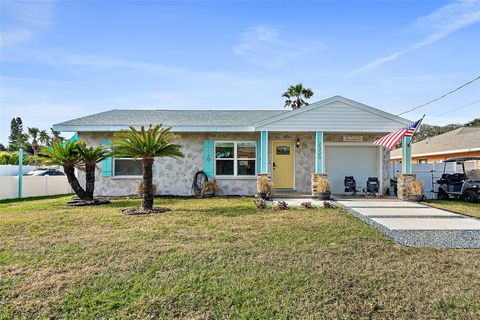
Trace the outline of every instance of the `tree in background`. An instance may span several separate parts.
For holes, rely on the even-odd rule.
[[[9,148],[11,151],[15,151],[19,149],[25,142],[25,137],[23,133],[23,125],[22,121],[20,117],[16,117],[18,118],[14,118],[11,120],[10,129],[10,134],[8,138],[9,144]]]
[[[289,87],[286,92],[281,95],[286,98],[284,107],[291,107],[293,110],[298,109],[309,104],[306,100],[312,97],[314,93],[313,93],[312,89],[303,87],[302,83],[297,84],[297,85]]]
[[[477,118],[465,124],[466,127],[476,126],[480,126],[480,118]]]
[[[56,131],[52,128],[50,128],[51,133],[52,137],[52,143],[55,142],[61,141],[60,142],[64,141],[64,138],[60,136],[60,132],[58,131]]]
[[[39,134],[39,140],[42,145],[47,146],[47,147],[51,145],[51,138],[47,132],[46,130],[41,130]]]
[[[142,126],[138,132],[132,125],[129,130],[123,130],[114,134],[112,144],[115,156],[128,158],[141,159],[143,170],[143,192],[142,211],[147,212],[153,210],[154,195],[153,194],[153,185],[152,168],[155,157],[169,157],[176,158],[185,156],[180,150],[181,146],[172,142],[176,139],[176,135],[171,132],[171,128],[164,128],[160,125],[146,129]]]
[[[32,140],[31,143],[31,148],[32,146],[34,156],[37,157],[38,155],[39,148],[40,146],[37,139],[38,139],[40,129],[33,127],[27,127],[28,135]],[[38,165],[38,161],[36,158],[35,163],[35,165]]]
[[[6,151],[7,150],[3,144],[1,142],[0,144],[0,151]]]

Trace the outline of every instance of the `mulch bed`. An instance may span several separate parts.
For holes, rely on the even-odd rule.
[[[109,200],[105,199],[94,199],[92,200],[73,200],[69,202],[66,203],[67,206],[77,207],[90,206],[94,206],[98,205],[109,204],[110,202]]]
[[[149,210],[144,210],[141,208],[131,208],[123,209],[122,212],[123,213],[127,215],[144,215],[160,213],[164,213],[170,211],[171,211],[171,209],[163,207],[154,207],[153,209]]]

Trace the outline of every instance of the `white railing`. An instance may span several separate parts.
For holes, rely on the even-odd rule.
[[[21,189],[22,198],[53,195],[72,193],[72,190],[67,180],[66,176],[23,176],[22,179],[22,191]],[[19,194],[19,189],[18,176],[0,176],[0,199],[11,199],[18,198]]]

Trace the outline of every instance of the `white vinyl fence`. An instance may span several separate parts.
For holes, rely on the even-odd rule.
[[[431,163],[427,164],[412,164],[412,173],[415,174],[417,179],[423,181],[424,187],[425,195],[427,199],[434,199],[435,195],[433,191],[437,191],[438,187],[435,181],[439,180],[444,170],[445,163]],[[402,173],[402,167],[400,163],[391,163],[390,168],[390,177],[396,177],[398,173]],[[455,163],[446,163],[446,173],[453,173],[461,171],[461,167],[457,168]]]
[[[18,165],[0,165],[0,176],[17,176],[19,167]],[[37,168],[36,166],[27,165],[23,165],[22,168],[23,174],[27,173],[28,172]]]
[[[71,193],[73,192],[67,180],[66,176],[22,176],[22,197],[25,198],[30,197],[54,195]],[[9,199],[18,198],[18,176],[0,176],[0,199]]]

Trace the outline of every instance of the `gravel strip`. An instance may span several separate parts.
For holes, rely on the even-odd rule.
[[[342,207],[348,212],[357,218],[383,233],[396,242],[403,245],[415,247],[444,248],[480,248],[480,230],[391,230],[363,215],[357,212],[354,208],[350,208],[338,203]]]

